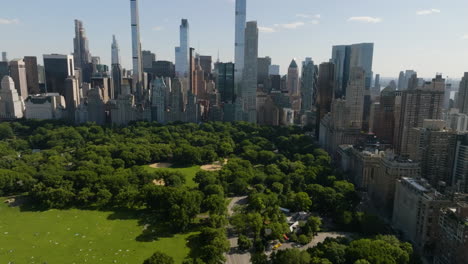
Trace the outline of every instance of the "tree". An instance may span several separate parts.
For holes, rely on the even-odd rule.
[[[308,236],[315,236],[320,230],[322,223],[321,218],[312,216],[307,219],[307,220],[301,227],[301,232],[307,235]]]
[[[10,139],[14,138],[14,134],[13,130],[9,124],[7,123],[4,123],[0,124],[0,140],[9,139]]]
[[[272,254],[271,261],[272,259],[272,264],[309,264],[311,260],[311,258],[309,254],[305,251],[301,251],[297,249],[285,249],[287,250],[276,251],[278,252]]]
[[[251,255],[251,259],[250,260],[252,264],[268,264],[268,256],[263,253],[255,253]]]
[[[243,251],[249,250],[252,246],[253,244],[252,240],[251,240],[247,237],[243,235],[239,235],[238,240],[238,248]]]
[[[155,252],[152,256],[144,261],[143,264],[173,264],[175,263],[172,257],[171,257],[164,253],[160,252]]]
[[[294,194],[293,199],[291,202],[291,208],[295,211],[307,211],[311,208],[312,204],[312,202],[308,194],[304,192],[301,192]]]
[[[216,214],[220,215],[225,214],[226,210],[226,202],[223,196],[215,195],[210,195],[203,201],[203,205],[204,209],[210,212],[210,214]]]
[[[303,234],[299,235],[298,239],[298,243],[304,245],[308,244],[311,240],[311,238],[310,237]]]

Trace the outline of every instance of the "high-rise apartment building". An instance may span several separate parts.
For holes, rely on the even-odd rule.
[[[136,91],[142,92],[143,84],[142,85],[143,79],[143,69],[141,49],[140,34],[139,19],[139,15],[138,0],[130,0],[131,14],[131,19],[132,41],[132,48],[133,70],[133,82],[138,90]]]
[[[377,112],[374,116],[372,131],[382,142],[388,144],[392,144],[393,142],[395,126],[395,108],[396,92],[391,87],[387,87],[380,93],[380,100],[378,106],[379,108]]]
[[[290,96],[298,96],[300,91],[299,88],[300,87],[299,80],[299,69],[295,59],[293,59],[290,64],[288,68],[287,81],[287,89]]]
[[[379,168],[374,177],[370,178],[368,194],[377,208],[381,209],[383,213],[390,215],[394,206],[395,188],[397,181],[403,177],[412,178],[417,178],[421,177],[421,171],[419,163],[388,153],[388,154],[381,158]]]
[[[362,68],[354,67],[350,71],[349,83],[346,90],[346,105],[348,113],[347,121],[350,127],[355,128],[361,128],[363,123],[364,101],[365,84],[366,80],[365,72]]]
[[[40,93],[39,84],[39,75],[37,62],[37,58],[34,56],[25,56],[24,59],[25,66],[26,70],[27,88],[29,94],[38,94]]]
[[[113,35],[113,39],[111,47],[112,63],[112,79],[114,91],[114,98],[111,99],[117,99],[122,93],[122,68],[120,62],[121,61],[120,56],[120,51],[118,43],[116,39],[115,35]]]
[[[271,75],[280,75],[280,66],[278,65],[270,65],[269,67],[268,74]]]
[[[65,95],[65,80],[70,76],[74,76],[74,67],[73,56],[68,55],[51,54],[53,55],[43,55],[44,62],[44,66],[46,82],[46,91],[49,93],[58,93],[61,95]]]
[[[257,94],[257,80],[258,58],[258,29],[256,21],[250,21],[246,23],[245,36],[244,67],[242,89],[241,96],[244,103],[244,109],[245,121],[252,123],[256,123],[257,113],[257,104],[256,100]]]
[[[455,151],[457,140],[457,133],[446,129],[446,123],[442,120],[430,120],[426,119],[421,128],[413,128],[410,130],[408,143],[410,142],[408,147],[409,157],[413,160],[420,162],[422,175],[425,178],[435,187],[444,187],[449,184],[451,184],[452,170],[455,157]],[[439,186],[441,182],[445,183],[441,186]]]
[[[463,77],[461,81],[459,86],[458,97],[458,104],[457,108],[459,109],[460,113],[467,114],[468,114],[468,72],[465,72]]]
[[[412,178],[405,178],[400,179],[396,184],[392,222],[394,227],[402,232],[405,238],[412,242],[416,251],[425,255],[434,253],[434,250],[425,250],[435,245],[439,238],[438,225],[438,220],[441,213],[440,209],[447,206],[451,203],[449,199],[432,188],[424,179],[420,180]]]
[[[318,108],[318,124],[325,115],[331,111],[331,105],[333,100],[334,92],[334,68],[335,68],[333,63],[323,63],[319,65],[318,86],[317,102]]]
[[[4,76],[9,76],[10,74],[9,63],[4,61],[0,61],[0,80],[2,80]]]
[[[235,67],[233,63],[218,63],[217,81],[216,86],[220,95],[222,103],[233,103],[236,98],[234,78],[234,67]]]
[[[153,62],[156,61],[156,54],[152,53],[152,52],[147,50],[143,50],[142,53],[142,58],[143,68],[145,72],[149,72],[151,71]]]
[[[312,111],[316,104],[317,92],[318,71],[318,67],[313,62],[312,58],[306,58],[302,65],[301,77],[300,84],[301,106],[301,111]]]
[[[74,50],[74,64],[76,68],[84,69],[87,65],[87,64],[91,63],[91,55],[89,51],[88,39],[87,39],[84,27],[83,26],[83,22],[79,20],[75,20],[75,27]]]
[[[265,85],[266,82],[268,77],[269,77],[269,68],[271,65],[271,58],[269,57],[262,57],[258,58],[258,66],[257,75],[258,73],[257,79],[259,84],[261,84]]]
[[[23,104],[15,86],[15,84],[12,78],[8,76],[4,76],[1,81],[0,92],[0,120],[9,120],[18,119],[23,117]]]
[[[175,66],[172,62],[168,61],[157,61],[153,63],[153,67],[152,74],[157,77],[164,77],[175,78]]]
[[[235,74],[236,86],[239,86],[243,79],[245,51],[245,41],[246,19],[246,0],[236,0],[235,7]]]
[[[16,59],[9,62],[10,70],[10,75],[13,80],[15,84],[15,87],[18,92],[18,95],[24,100],[27,98],[28,94],[27,79],[25,63],[24,63],[23,59]]]
[[[402,91],[408,89],[409,81],[410,80],[412,76],[416,74],[416,72],[412,70],[406,70],[405,72],[401,71],[399,76],[398,85],[398,90]]]
[[[413,75],[413,77],[409,82],[408,89],[402,92],[401,105],[401,114],[395,121],[400,123],[396,125],[395,138],[394,143],[396,152],[402,155],[409,155],[409,145],[410,147],[409,134],[411,129],[417,127],[422,127],[424,119],[442,119],[442,109],[444,97],[445,80],[439,75],[430,82],[427,82],[422,86],[416,88],[417,82],[413,80],[417,80],[416,75]]]
[[[457,138],[455,150],[455,156],[453,168],[452,181],[450,184],[456,192],[468,193],[468,135],[466,134],[464,135],[459,135]]]
[[[202,69],[205,73],[205,74],[209,75],[211,74],[213,70],[212,65],[212,57],[210,56],[205,56],[201,55],[198,57],[199,63]]]
[[[2,62],[8,62],[8,57],[7,52],[2,52]]]
[[[456,206],[448,208],[442,208],[438,220],[438,224],[439,236],[437,241],[436,252],[434,259],[434,264],[462,264],[466,263],[468,256],[468,204],[461,202],[456,205]]]
[[[190,64],[189,57],[189,24],[187,19],[182,19],[180,27],[180,45],[176,49],[175,53],[176,55],[175,62],[176,74],[179,78],[188,77],[190,68],[189,65]]]

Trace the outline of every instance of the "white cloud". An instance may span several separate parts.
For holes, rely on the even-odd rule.
[[[151,29],[154,31],[159,31],[163,30],[163,27],[161,26],[156,26]]]
[[[272,33],[276,32],[275,28],[269,27],[265,27],[259,26],[258,28],[260,32],[265,33]]]
[[[17,19],[12,19],[0,18],[0,25],[18,24],[19,24],[19,20]]]
[[[286,29],[295,29],[297,28],[305,25],[305,23],[303,22],[298,21],[298,22],[289,23],[285,24],[275,24],[275,26],[280,27]]]
[[[318,25],[320,22],[320,21],[316,19],[309,22],[314,25]]]
[[[461,39],[466,40],[468,40],[468,34],[466,34],[462,36]]]
[[[306,14],[296,14],[296,17],[303,18],[311,18],[320,19],[321,17],[321,15],[319,14],[312,15]]]
[[[357,17],[351,17],[347,20],[353,22],[371,23],[378,23],[382,22],[382,18],[376,17],[364,16],[361,16]]]
[[[415,13],[418,15],[429,15],[437,13],[441,13],[441,10],[437,9],[427,9],[425,10],[420,10]]]

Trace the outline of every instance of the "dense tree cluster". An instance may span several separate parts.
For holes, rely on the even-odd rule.
[[[156,123],[138,122],[125,127],[103,127],[92,124],[72,126],[58,122],[25,121],[0,124],[0,196],[26,194],[42,208],[117,208],[143,209],[157,221],[163,221],[174,231],[189,231],[200,213],[206,213],[201,222],[200,234],[190,240],[198,242],[197,249],[185,263],[209,264],[224,263],[224,253],[230,248],[226,238],[227,214],[227,197],[247,195],[247,205],[237,209],[230,222],[239,237],[240,250],[253,250],[252,263],[367,263],[407,263],[411,255],[411,247],[388,237],[379,237],[373,240],[366,239],[350,242],[328,241],[316,249],[305,251],[291,250],[275,253],[269,261],[263,253],[270,240],[284,240],[285,234],[290,233],[285,215],[280,208],[286,208],[293,212],[312,211],[333,219],[342,230],[362,231],[370,236],[381,233],[385,226],[375,217],[355,211],[360,200],[353,184],[346,181],[344,176],[332,168],[330,158],[326,152],[318,148],[311,137],[298,127],[265,127],[241,122],[237,123],[172,124],[163,126]],[[206,164],[229,159],[220,171],[201,171],[195,176],[196,188],[189,188],[184,185],[186,180],[182,174],[167,170],[149,171],[143,166],[157,162],[168,162],[181,166]],[[321,229],[320,218],[310,217],[299,224],[299,233],[291,235],[291,240],[304,244],[308,243]],[[170,261],[166,256],[156,252],[148,261]],[[389,253],[396,262],[381,260]]]

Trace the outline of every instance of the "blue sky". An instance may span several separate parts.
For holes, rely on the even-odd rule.
[[[452,78],[461,77],[464,71],[468,71],[468,1],[463,0],[248,0],[247,20],[257,20],[261,30],[259,44],[259,56],[272,56],[273,64],[280,64],[283,74],[293,57],[300,61],[311,56],[317,64],[329,60],[332,45],[365,42],[375,42],[374,71],[388,77],[397,76],[399,71],[405,69],[416,69],[421,77],[431,77],[439,72]],[[73,49],[74,18],[82,20],[86,28],[92,54],[100,57],[104,63],[109,63],[112,34],[116,34],[120,45],[124,67],[131,68],[130,10],[129,0],[0,0],[1,11],[0,16],[0,51],[8,51],[10,59],[32,54],[41,58],[44,53],[71,53]],[[140,18],[142,47],[156,53],[159,59],[174,60],[174,48],[178,43],[178,28],[181,18],[189,18],[191,45],[203,55],[212,55],[215,59],[219,49],[221,61],[233,60],[234,42],[234,0],[140,0]]]

